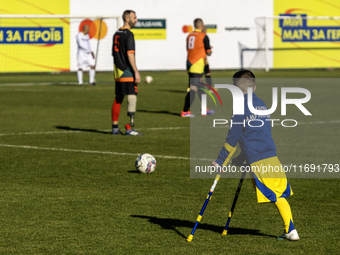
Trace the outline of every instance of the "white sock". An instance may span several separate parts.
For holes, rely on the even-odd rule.
[[[78,80],[78,84],[83,84],[83,74],[82,70],[78,70],[77,72]]]
[[[95,78],[95,69],[90,69],[89,73],[89,77],[90,83],[93,83]]]

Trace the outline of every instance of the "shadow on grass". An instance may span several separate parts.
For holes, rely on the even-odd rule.
[[[131,170],[129,171],[128,172],[128,173],[135,174],[141,174],[139,171],[135,170]]]
[[[163,91],[173,93],[178,93],[185,94],[188,92],[185,90],[175,90],[163,89],[159,89],[159,91]]]
[[[88,132],[104,134],[111,134],[111,132],[109,131],[102,131],[94,129],[88,129],[78,128],[74,128],[66,126],[56,126],[55,128],[68,131],[73,131],[84,132]]]
[[[162,218],[148,216],[142,215],[129,215],[132,217],[136,218],[147,219],[150,223],[159,225],[160,226],[164,229],[174,230],[177,234],[186,239],[188,237],[176,229],[176,227],[186,227],[192,229],[194,226],[195,222],[193,221],[182,220],[178,219]],[[260,230],[241,228],[228,228],[228,235],[245,235],[262,236],[276,238],[276,236],[270,235],[268,235],[260,233]],[[197,229],[207,230],[215,232],[221,234],[224,228],[225,227],[209,224],[207,224],[203,223],[198,225]],[[189,232],[185,234],[189,235]]]
[[[142,110],[137,110],[137,112],[151,113],[160,114],[165,114],[177,116],[181,116],[181,114],[179,113],[175,113],[163,110],[164,111],[158,111]]]

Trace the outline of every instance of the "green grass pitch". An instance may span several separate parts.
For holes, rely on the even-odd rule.
[[[187,83],[187,73],[175,72],[143,72],[154,77],[153,84],[140,83],[136,117],[136,128],[146,135],[141,137],[111,136],[111,108],[114,96],[114,86],[112,73],[97,73],[97,87],[69,85],[76,81],[76,74],[0,74],[0,254],[234,254],[335,254],[339,252],[340,179],[289,179],[295,195],[287,199],[291,206],[295,225],[301,238],[299,242],[280,241],[275,239],[283,230],[281,218],[273,204],[260,205],[256,203],[254,191],[249,179],[245,179],[227,236],[221,236],[239,179],[221,179],[208,206],[191,243],[186,242],[211,185],[213,179],[191,179],[189,170],[190,144],[189,119],[179,117],[183,105]],[[339,104],[340,86],[324,84],[300,84],[311,91],[312,99],[308,105],[314,116],[307,120],[315,123],[291,129],[278,128],[273,130],[273,135],[281,162],[306,163],[340,163],[339,154]],[[256,77],[285,78],[340,78],[339,71],[277,71],[269,72],[255,71]],[[157,160],[157,169],[153,174],[145,175],[137,173],[134,167],[135,158],[141,153],[154,154]],[[121,108],[120,128],[123,129],[128,120],[125,100]],[[233,71],[212,71],[212,77],[232,77]],[[53,85],[43,85],[50,81]]]

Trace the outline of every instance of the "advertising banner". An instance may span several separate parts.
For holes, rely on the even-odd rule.
[[[340,6],[333,2],[312,0],[293,1],[266,0],[252,1],[247,0],[233,1],[218,1],[219,8],[203,0],[174,1],[135,1],[123,2],[116,0],[87,1],[75,0],[63,0],[56,2],[37,0],[14,0],[10,1],[0,0],[1,7],[0,14],[49,15],[48,14],[81,16],[80,20],[72,19],[0,19],[0,72],[40,72],[77,71],[77,48],[75,37],[84,21],[90,25],[90,44],[97,58],[96,67],[98,71],[113,71],[113,59],[111,53],[113,35],[122,23],[121,16],[124,10],[131,9],[136,11],[138,22],[132,30],[135,36],[137,65],[140,70],[186,70],[186,38],[193,29],[193,19],[202,18],[207,28],[207,34],[213,47],[213,54],[208,58],[211,69],[236,69],[241,67],[241,50],[248,49],[244,58],[246,68],[264,67],[264,52],[256,52],[262,39],[258,32],[258,26],[255,22],[257,17],[286,16],[293,17],[282,20],[271,19],[269,28],[273,33],[268,34],[267,45],[271,49],[267,61],[270,68],[330,68],[340,67],[340,20],[295,19],[298,15],[303,18],[314,16],[337,16]],[[118,18],[100,20],[102,16]],[[245,4],[250,11],[244,11]]]
[[[165,40],[166,38],[166,20],[164,19],[139,19],[135,26],[136,27],[131,30],[134,34],[136,40]]]
[[[339,16],[339,12],[340,4],[328,1],[306,0],[295,1],[293,0],[280,1],[276,0],[274,3],[274,16],[291,16],[291,19],[274,20],[274,61],[273,68],[315,68],[340,67],[340,21],[328,19],[303,19],[312,16]],[[300,16],[302,19],[295,19]],[[284,49],[282,50],[275,50],[276,49]]]
[[[65,19],[8,19],[4,18],[0,20],[0,72],[25,72],[66,71],[70,70],[70,54],[69,21]],[[1,14],[34,14],[38,15],[55,14],[60,14],[69,15],[69,0],[52,1],[36,0],[25,0],[27,1],[15,0],[9,1],[1,0]]]

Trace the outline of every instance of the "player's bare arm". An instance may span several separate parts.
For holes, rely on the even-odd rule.
[[[135,55],[134,53],[128,53],[128,58],[131,65],[133,69],[135,75],[135,79],[134,83],[136,84],[140,83],[141,79],[139,72],[136,66]]]

